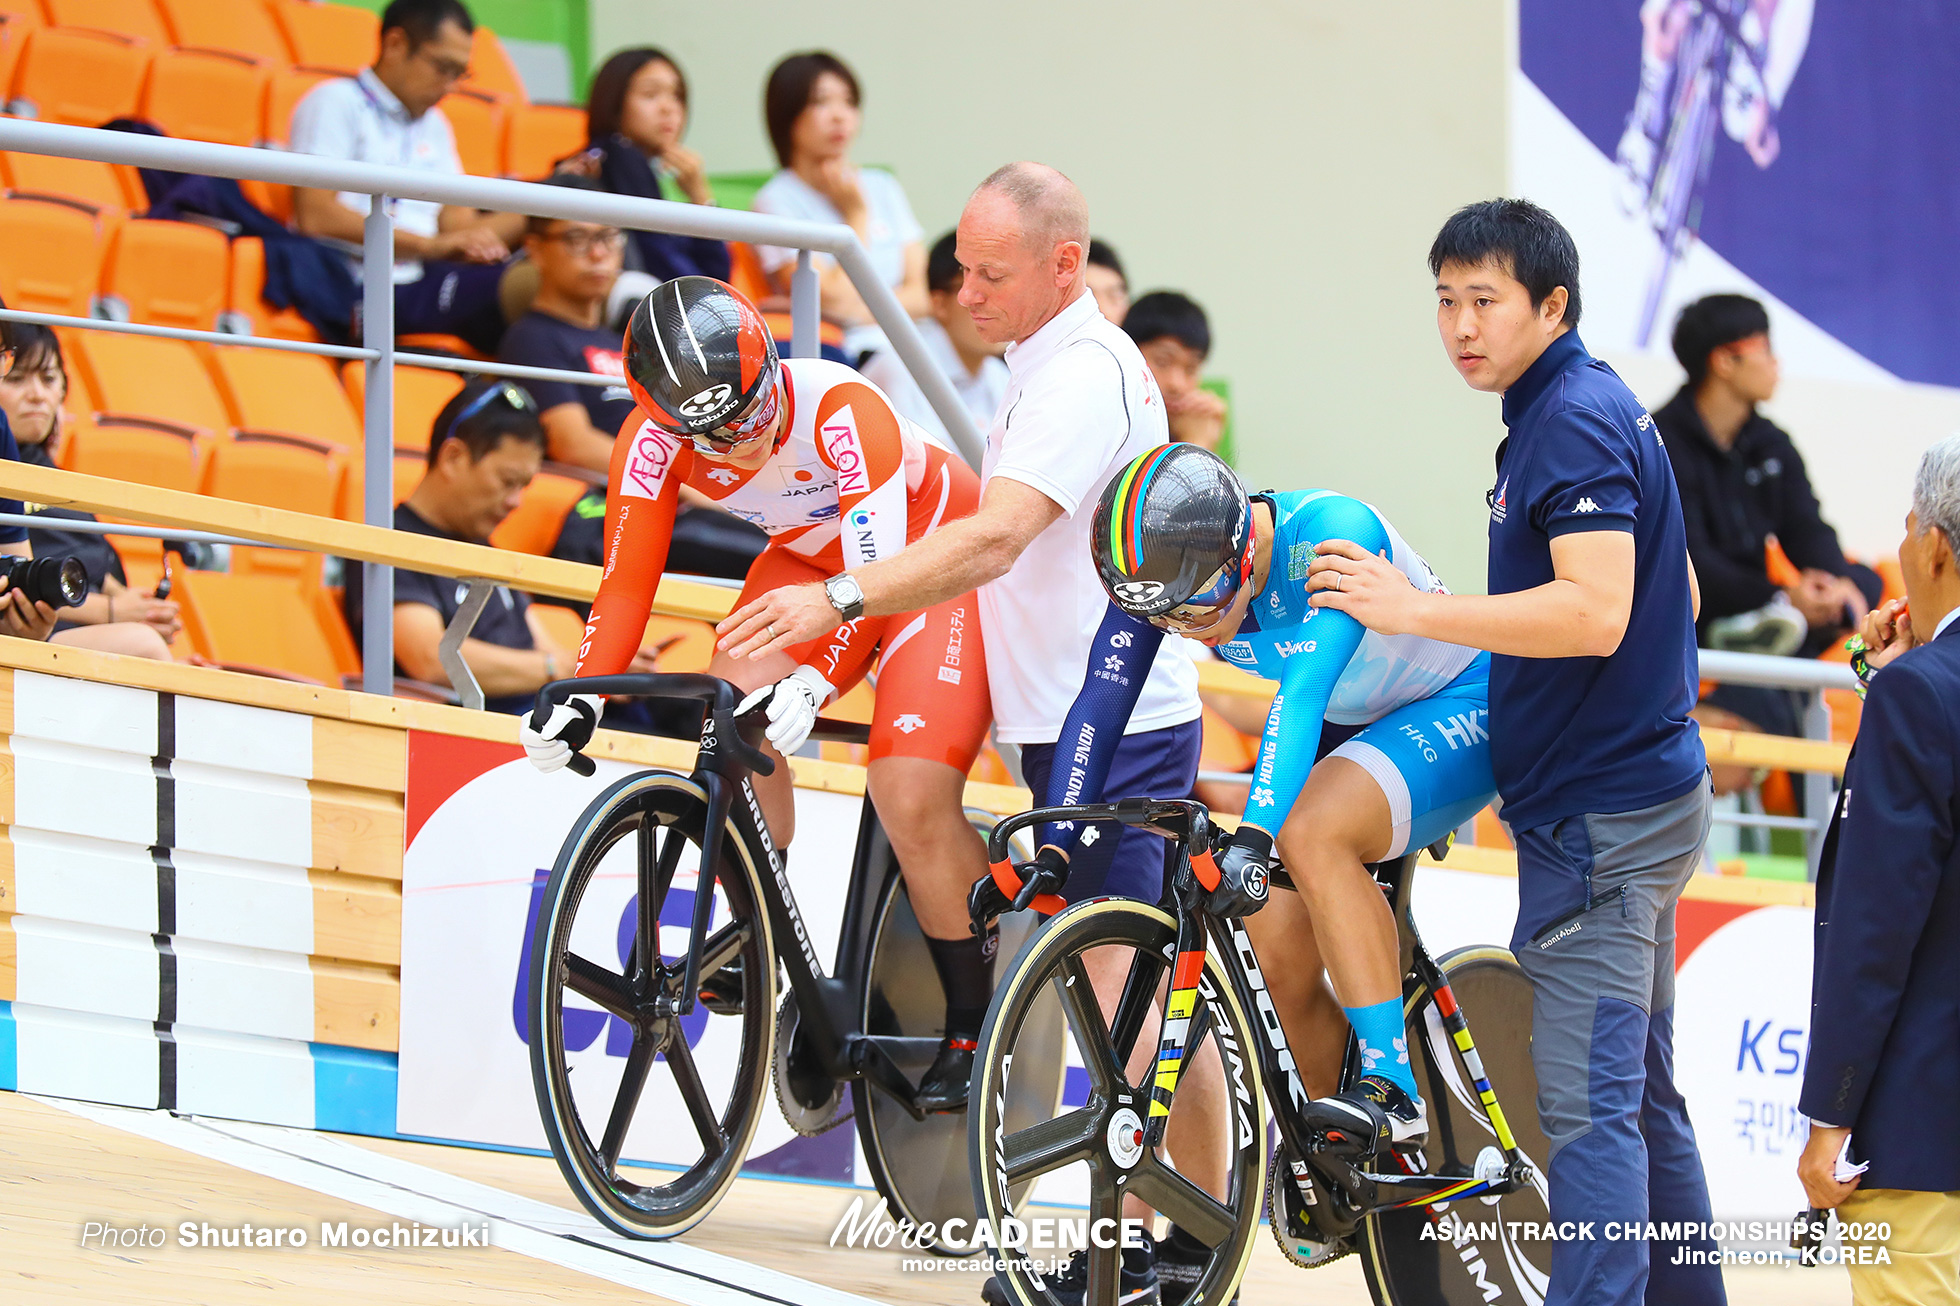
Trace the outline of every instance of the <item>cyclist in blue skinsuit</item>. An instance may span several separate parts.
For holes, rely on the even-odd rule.
[[[1307,573],[1319,542],[1346,539],[1386,558],[1425,591],[1443,587],[1376,509],[1324,489],[1248,496],[1226,464],[1198,446],[1174,443],[1142,454],[1109,482],[1096,511],[1090,541],[1111,605],[1092,648],[1090,673],[1064,725],[1042,799],[1045,804],[1101,802],[1110,748],[1119,737],[1165,630],[1213,645],[1226,660],[1280,685],[1265,725],[1246,814],[1219,864],[1223,878],[1211,905],[1227,914],[1265,913],[1246,923],[1314,1105],[1313,1118],[1357,1128],[1406,1151],[1426,1139],[1426,1112],[1410,1067],[1401,1002],[1399,947],[1391,909],[1364,866],[1434,842],[1489,803],[1495,790],[1486,731],[1488,654],[1426,638],[1376,635],[1342,612],[1310,606]],[[1052,866],[1067,856],[1071,873],[1116,843],[1058,825],[1044,831],[1041,858]],[[1367,1070],[1346,1093],[1332,1097],[1350,1024]],[[1267,902],[1267,875],[1275,843],[1299,892]]]

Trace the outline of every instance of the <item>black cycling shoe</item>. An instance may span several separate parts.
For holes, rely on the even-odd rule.
[[[1303,1114],[1307,1122],[1323,1136],[1330,1149],[1353,1150],[1362,1155],[1419,1149],[1427,1140],[1428,1127],[1425,1104],[1382,1075],[1362,1075],[1344,1092],[1312,1101]]]
[[[1157,1246],[1147,1229],[1143,1232],[1143,1247],[1122,1247],[1117,1306],[1160,1306],[1160,1289],[1156,1270]],[[1078,1249],[1059,1272],[1041,1278],[1050,1297],[1061,1306],[1081,1306],[1086,1297],[1086,1252]],[[983,1285],[982,1298],[989,1306],[1015,1306],[1013,1296],[997,1274]]]
[[[1161,1306],[1182,1306],[1196,1288],[1212,1256],[1212,1251],[1196,1238],[1172,1223],[1165,1238],[1155,1242],[1155,1266],[1159,1287]],[[1236,1306],[1240,1297],[1235,1293],[1227,1306]]]
[[[977,1045],[972,1037],[956,1037],[949,1035],[943,1039],[935,1059],[922,1078],[914,1098],[915,1105],[929,1113],[963,1112],[967,1109],[968,1093]]]
[[[741,1015],[745,1009],[744,986],[744,961],[739,957],[699,980],[699,998],[702,1005],[712,1013],[726,1015]]]

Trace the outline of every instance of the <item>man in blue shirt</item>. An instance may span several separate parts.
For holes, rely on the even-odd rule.
[[[1551,1220],[1579,1222],[1578,1237],[1555,1245],[1548,1305],[1725,1302],[1719,1267],[1699,1262],[1712,1240],[1642,1238],[1646,1223],[1707,1222],[1710,1200],[1684,1102],[1671,1080],[1675,899],[1702,858],[1710,799],[1703,748],[1689,713],[1696,702],[1695,583],[1671,466],[1653,420],[1610,367],[1589,355],[1574,330],[1580,313],[1577,248],[1552,215],[1523,200],[1492,200],[1469,205],[1448,219],[1430,252],[1442,340],[1453,363],[1472,389],[1502,394],[1506,427],[1491,495],[1487,597],[1422,592],[1385,560],[1340,540],[1321,545],[1313,570],[1314,603],[1347,612],[1380,634],[1408,633],[1490,651],[1490,748],[1503,816],[1518,849],[1520,909],[1511,945],[1534,985],[1533,1056],[1548,1154]]]

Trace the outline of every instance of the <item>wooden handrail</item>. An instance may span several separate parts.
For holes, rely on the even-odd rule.
[[[0,461],[0,495],[48,506],[66,507],[171,527],[211,531],[368,562],[383,563],[452,578],[482,577],[537,595],[589,602],[596,592],[601,572],[596,566],[443,539],[252,504],[9,461]],[[659,614],[717,621],[731,610],[734,594],[727,589],[668,577],[662,582],[653,610]]]
[[[15,462],[0,461],[0,495],[43,505],[69,507],[162,525],[217,532],[455,578],[482,577],[539,595],[589,602],[596,592],[600,570],[593,566],[283,510]],[[1702,733],[1709,761],[1842,775],[1849,749],[1838,743],[1706,729]],[[717,622],[732,608],[734,595],[730,590],[669,577],[661,583],[654,612]],[[1270,701],[1277,686],[1226,663],[1213,661],[1197,666],[1201,690]]]

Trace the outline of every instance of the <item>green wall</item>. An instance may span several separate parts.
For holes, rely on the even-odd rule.
[[[501,36],[557,44],[566,48],[571,62],[574,91],[582,99],[590,73],[591,47],[588,25],[587,0],[463,0],[477,22],[496,31]],[[341,0],[378,13],[386,8],[387,0]]]

